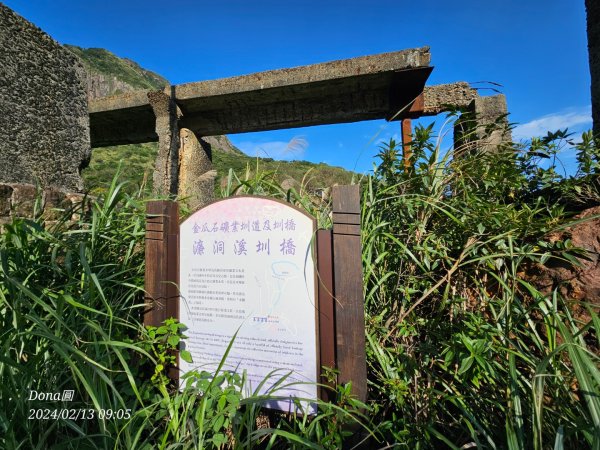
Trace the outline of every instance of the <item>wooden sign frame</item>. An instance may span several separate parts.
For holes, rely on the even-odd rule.
[[[333,227],[330,231],[321,229],[316,231],[317,311],[317,367],[332,367],[338,370],[337,382],[341,384],[352,382],[352,395],[364,402],[367,398],[364,307],[360,226],[360,197],[358,185],[345,186],[332,187],[333,217]],[[145,256],[146,254],[144,324],[158,327],[168,318],[179,318],[179,208],[176,201],[148,201],[146,211]],[[179,377],[178,358],[176,354],[177,366],[169,368],[169,376],[176,381]],[[326,401],[333,400],[328,389],[323,388],[319,390],[319,398]],[[322,371],[321,383],[328,384]]]

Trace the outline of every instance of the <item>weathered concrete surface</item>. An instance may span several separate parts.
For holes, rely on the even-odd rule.
[[[595,135],[600,135],[600,2],[597,0],[585,0],[587,16],[587,32],[588,40],[589,62],[591,78],[591,93],[592,105],[593,127]]]
[[[179,177],[178,198],[187,205],[190,210],[194,211],[214,200],[214,181],[217,174],[212,165],[211,147],[205,140],[197,138],[194,133],[190,130],[183,128],[179,132],[180,137],[179,156]]]
[[[508,114],[506,97],[502,94],[492,96],[478,97],[471,101],[465,112],[461,116],[460,120],[455,124],[454,135],[454,146],[457,151],[468,150],[472,147],[485,151],[496,151],[501,145],[512,142],[512,137],[507,118]]]
[[[392,117],[420,94],[431,71],[429,47],[414,49],[286,69],[275,70],[248,75],[173,86],[164,91],[171,94],[183,114],[180,125],[191,130],[198,136],[206,136],[355,121]],[[90,102],[90,119],[92,147],[154,141],[158,140],[151,107],[145,92],[139,92]]]
[[[424,102],[422,115],[436,115],[450,110],[454,108],[463,109],[468,108],[472,101],[478,97],[477,89],[471,88],[467,82],[455,82],[455,83],[427,86],[424,88]]]
[[[512,138],[511,132],[508,125],[508,112],[506,98],[502,93],[497,95],[480,97],[473,100],[470,107],[474,113],[477,122],[476,131],[477,136],[482,142],[483,148],[493,149],[497,148],[504,143],[511,142]]]
[[[161,91],[147,93],[148,98],[155,117],[155,131],[159,138],[159,147],[155,165],[155,170],[153,176],[153,191],[156,196],[169,196],[176,195],[178,191],[178,169],[179,147],[179,130],[178,121],[181,114],[177,106],[170,96]]]
[[[117,96],[90,100],[89,105],[90,137],[92,147],[141,143],[158,141],[155,126],[155,117],[148,96],[149,91],[135,91]]]
[[[79,171],[89,163],[91,152],[88,126],[89,122],[84,69],[76,57],[35,26],[16,14],[0,3],[0,165],[0,182],[39,184],[78,192],[84,187]]]

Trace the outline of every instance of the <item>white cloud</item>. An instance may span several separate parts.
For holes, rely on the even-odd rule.
[[[274,141],[262,142],[246,141],[238,143],[237,146],[245,153],[250,156],[267,157],[275,159],[282,159],[286,160],[301,159],[304,157],[305,152],[309,145],[307,140],[301,136],[297,136],[288,141]]]
[[[582,131],[583,125],[592,125],[591,106],[573,108],[568,108],[559,112],[546,115],[523,124],[519,125],[513,129],[513,136],[514,140],[529,139],[533,137],[541,137],[547,135],[548,131],[554,132],[558,130],[567,128],[571,131]]]

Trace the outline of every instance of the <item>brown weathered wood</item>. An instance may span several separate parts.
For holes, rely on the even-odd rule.
[[[153,231],[162,232],[164,228],[163,223],[153,222],[148,221],[146,224],[146,231]]]
[[[348,186],[334,186],[332,189],[332,208],[334,217],[338,217],[340,213],[343,214],[361,214],[360,199],[358,185],[350,185]]]
[[[321,371],[323,367],[336,368],[335,349],[335,314],[333,293],[332,236],[332,230],[318,230],[316,235],[317,243],[318,296],[319,325],[319,368]],[[320,397],[322,400],[329,401],[333,400],[331,393],[323,387],[320,391]],[[331,385],[323,375],[321,377],[321,383]]]
[[[360,401],[365,401],[367,396],[365,338],[364,297],[363,299],[361,244],[360,229],[357,225],[337,224],[334,218],[333,240],[334,293],[335,299],[336,360],[339,372],[338,383],[352,382],[352,392]],[[335,218],[343,214],[360,214],[360,194],[358,185],[351,186],[334,186],[332,193],[333,213]],[[340,229],[340,225],[345,225]]]
[[[333,222],[337,224],[353,224],[360,225],[360,214],[358,213],[353,213],[349,214],[345,213],[333,213]]]
[[[344,224],[333,223],[333,232],[337,234],[360,235],[360,225]]]
[[[412,127],[410,119],[403,119],[401,123],[402,133],[402,141],[403,155],[404,169],[408,172],[411,168],[412,149],[411,145],[412,137]]]
[[[179,280],[179,210],[177,202],[171,201],[152,201],[147,203],[146,214],[146,228],[145,251],[146,264],[145,269],[145,298],[146,308],[144,314],[144,325],[159,327],[165,320],[172,317],[179,320],[179,294],[178,290]],[[178,379],[178,371],[174,368],[170,368],[169,375],[172,379]]]

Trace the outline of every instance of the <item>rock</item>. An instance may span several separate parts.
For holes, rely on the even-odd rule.
[[[13,187],[6,185],[0,185],[0,217],[5,217],[10,215],[11,207],[11,200],[13,192]]]
[[[209,144],[213,150],[218,150],[225,153],[236,154],[244,154],[240,150],[231,143],[227,136],[221,135],[219,136],[214,136],[202,137],[202,140]]]
[[[526,279],[531,282],[544,294],[550,294],[554,289],[558,288],[563,297],[570,300],[579,300],[595,304],[600,304],[600,218],[590,219],[589,218],[600,214],[600,207],[595,207],[586,210],[574,218],[576,219],[589,219],[568,228],[562,232],[550,234],[547,239],[551,242],[562,241],[570,238],[574,246],[587,250],[587,259],[579,258],[582,267],[575,267],[567,262],[551,260],[545,265],[537,265],[525,275]]]
[[[16,184],[11,186],[13,187],[12,207],[14,214],[18,217],[28,217],[30,218],[34,216],[35,206],[38,196],[36,187],[28,184]]]
[[[52,188],[44,189],[43,199],[44,211],[43,216],[46,221],[54,221],[63,217],[66,211],[72,207],[72,203],[64,192]]]

